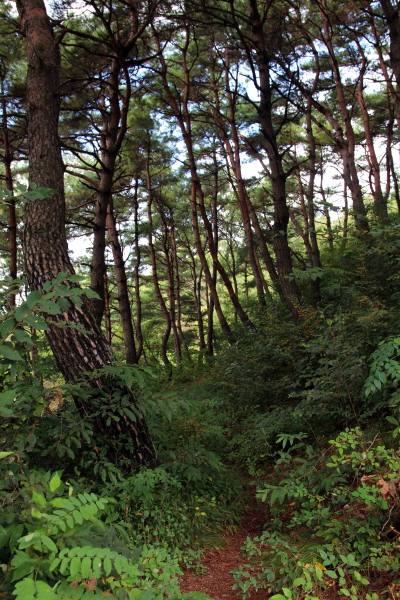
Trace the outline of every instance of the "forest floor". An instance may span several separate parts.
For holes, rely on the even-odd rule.
[[[255,499],[248,505],[248,510],[244,516],[238,529],[232,534],[223,537],[223,547],[213,549],[204,554],[201,561],[204,573],[198,574],[192,569],[187,570],[180,579],[180,588],[183,593],[202,592],[215,600],[239,600],[240,596],[237,591],[232,589],[235,582],[231,571],[238,568],[243,562],[241,555],[241,549],[248,537],[253,538],[260,535],[265,527],[266,515],[266,507]],[[252,593],[248,600],[267,600],[270,595],[265,589]]]

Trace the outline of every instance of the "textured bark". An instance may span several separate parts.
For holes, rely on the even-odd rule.
[[[65,208],[63,178],[64,168],[61,155],[58,128],[59,98],[58,94],[60,61],[58,51],[43,0],[18,0],[17,5],[21,21],[21,27],[25,37],[28,57],[28,69],[26,99],[27,106],[29,173],[30,182],[40,187],[52,188],[56,191],[50,198],[28,202],[26,208],[24,238],[25,271],[29,287],[33,290],[41,289],[45,282],[56,277],[59,272],[74,273],[69,257],[65,231]],[[59,368],[67,381],[72,382],[85,372],[92,371],[114,363],[106,341],[100,332],[86,302],[80,307],[72,303],[62,315],[53,315],[53,320],[76,324],[91,332],[87,335],[73,328],[59,328],[53,325],[47,333],[48,340]],[[137,406],[135,409],[138,415],[135,423],[125,416],[118,415],[118,421],[112,420],[109,425],[105,416],[97,415],[93,420],[95,430],[108,445],[108,457],[117,464],[123,464],[127,470],[139,465],[152,465],[155,461],[155,455],[146,424]],[[75,400],[80,412],[90,416],[95,409],[90,401]],[[132,445],[128,444],[118,457],[115,453],[115,444],[122,436],[132,441]],[[107,389],[107,380],[89,378],[88,384],[96,388]],[[124,387],[121,392],[131,393]]]

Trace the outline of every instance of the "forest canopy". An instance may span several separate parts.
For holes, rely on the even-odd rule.
[[[144,600],[204,600],[210,596],[178,582],[184,568],[201,568],[201,555],[235,529],[256,501],[265,519],[258,536],[244,540],[242,565],[233,571],[233,597],[249,598],[262,587],[273,599],[324,600],[340,598],[375,600],[398,597],[400,514],[399,494],[400,270],[400,11],[390,0],[355,0],[344,5],[334,0],[185,0],[73,0],[0,0],[0,225],[0,501],[0,593],[25,600],[112,598]]]

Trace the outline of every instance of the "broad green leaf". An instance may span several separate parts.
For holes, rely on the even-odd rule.
[[[35,491],[33,491],[32,496],[32,500],[38,504],[43,508],[46,506],[46,501],[43,495]]]
[[[75,525],[74,519],[73,519],[71,515],[68,515],[66,519],[67,524],[70,529],[73,529]]]
[[[49,330],[49,326],[47,324],[44,320],[34,316],[30,315],[28,315],[25,320],[25,322],[35,329],[42,331]]]
[[[49,487],[51,492],[55,492],[60,486],[61,484],[61,480],[58,474],[56,472],[51,479],[49,483]]]
[[[4,357],[6,360],[15,361],[23,360],[21,355],[18,351],[14,350],[9,346],[4,344],[0,346],[0,355]]]
[[[18,322],[22,321],[29,311],[30,309],[29,305],[27,301],[23,301],[20,306],[16,309],[15,314],[15,318]]]
[[[92,564],[92,568],[95,576],[99,579],[101,576],[101,565],[102,567],[101,559],[97,557],[96,556],[93,560]]]
[[[46,199],[52,196],[57,193],[57,191],[49,188],[37,188],[37,189],[23,192],[23,196],[30,201]]]
[[[83,519],[82,515],[78,510],[74,510],[72,514],[73,517],[76,523],[81,524],[83,523]]]
[[[10,331],[12,330],[16,323],[14,318],[10,317],[4,321],[0,324],[0,334],[2,338],[6,338]]]
[[[47,536],[43,534],[40,537],[42,544],[48,548],[51,552],[58,552],[58,549],[54,542]]]
[[[57,314],[61,314],[61,310],[57,303],[53,301],[46,300],[42,300],[39,304],[40,308],[44,311],[49,313],[53,315]]]
[[[51,572],[55,570],[57,568],[61,561],[60,558],[56,557],[52,562],[50,565],[49,570]]]
[[[106,577],[107,577],[110,575],[112,568],[112,564],[109,558],[107,556],[104,560],[103,564]]]
[[[27,297],[26,302],[30,310],[34,305],[39,302],[42,296],[40,291],[36,290],[29,293]]]
[[[11,404],[14,402],[15,398],[15,390],[11,389],[12,390],[8,390],[5,392],[0,393],[0,405],[2,406],[6,405]]]
[[[24,595],[27,597],[30,595],[35,595],[36,589],[34,580],[30,578],[25,578],[24,580],[17,583],[15,587],[15,588],[18,593],[18,595]]]
[[[13,332],[13,337],[17,342],[31,344],[29,345],[33,345],[34,342],[33,342],[31,337],[25,330],[21,329],[15,329]]]
[[[326,570],[324,573],[330,577],[336,579],[338,576],[336,572],[331,570]]]
[[[75,556],[75,557],[72,558],[70,566],[70,576],[74,578],[79,572],[80,570],[81,564],[81,560],[80,558]]]
[[[83,579],[88,579],[91,571],[92,560],[88,557],[87,556],[82,559],[81,564],[81,574]]]
[[[38,596],[38,600],[56,600],[58,596],[59,597],[56,593],[51,587],[50,585],[43,581],[38,580],[36,581],[36,585]]]
[[[0,452],[0,460],[5,458],[13,454],[13,452]]]

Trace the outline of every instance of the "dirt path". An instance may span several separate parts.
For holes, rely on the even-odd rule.
[[[190,571],[186,572],[180,579],[181,592],[187,593],[195,591],[207,594],[215,600],[240,600],[240,595],[231,588],[235,582],[230,571],[238,567],[244,561],[240,557],[242,547],[247,537],[254,537],[261,534],[265,521],[265,507],[255,502],[243,520],[237,532],[225,538],[227,548],[214,550],[206,553],[201,561],[206,570],[205,574],[197,575]],[[260,590],[251,595],[250,600],[266,600],[269,596],[266,590]]]

